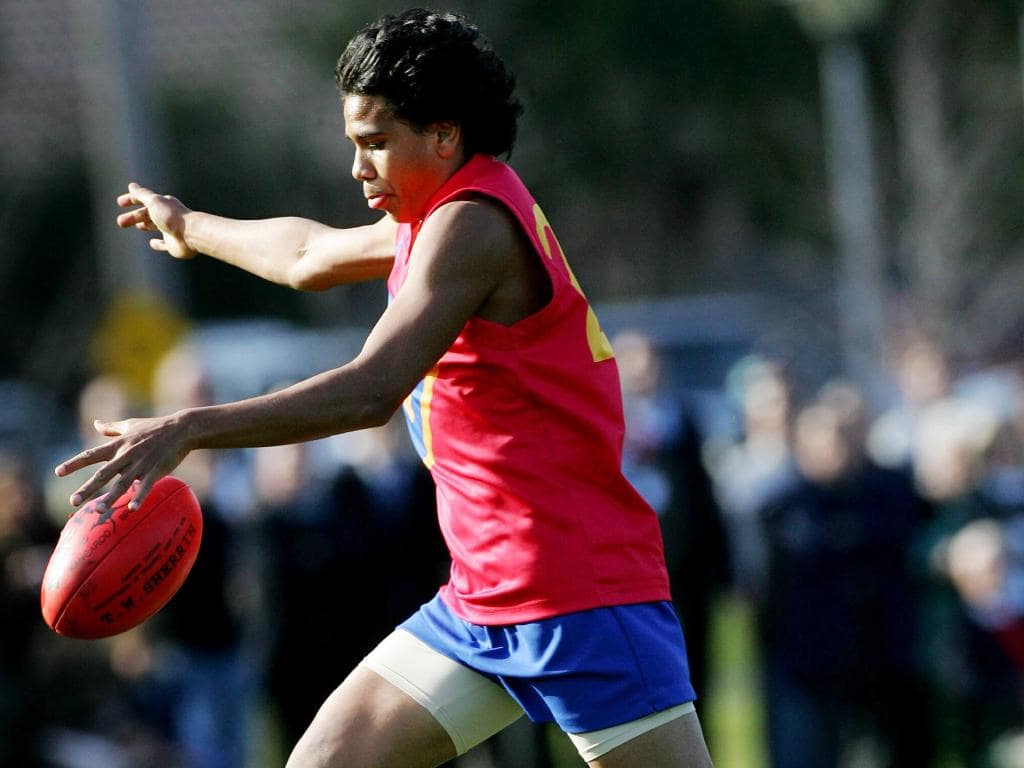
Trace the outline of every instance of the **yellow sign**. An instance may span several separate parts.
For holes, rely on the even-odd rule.
[[[162,357],[176,345],[188,329],[188,322],[180,313],[159,297],[146,294],[132,293],[115,297],[107,306],[90,345],[90,358],[97,372],[117,376],[130,388],[132,395],[144,401],[150,400],[155,369]]]

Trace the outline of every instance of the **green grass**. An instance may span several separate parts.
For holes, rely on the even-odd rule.
[[[711,632],[710,673],[710,689],[699,709],[710,751],[716,768],[766,768],[768,761],[765,741],[764,716],[760,686],[760,666],[752,615],[747,605],[739,597],[727,595],[718,599],[714,607]]]

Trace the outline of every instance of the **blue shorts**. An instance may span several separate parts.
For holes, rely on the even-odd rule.
[[[598,608],[522,624],[498,626],[480,626],[456,617],[438,595],[399,626],[432,648],[503,686],[534,722],[556,722],[567,733],[583,733],[622,724],[697,699],[690,680],[683,634],[671,603],[661,602]]]

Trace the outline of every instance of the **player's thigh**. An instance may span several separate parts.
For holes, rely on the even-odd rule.
[[[663,724],[634,738],[593,760],[587,764],[593,768],[711,768],[712,764],[706,745],[698,717],[694,711]]]
[[[408,695],[365,666],[358,666],[327,699],[294,749],[287,763],[288,768],[433,768],[455,757],[456,750],[447,732],[430,712]]]

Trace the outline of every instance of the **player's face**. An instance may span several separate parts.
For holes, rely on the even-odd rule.
[[[345,133],[355,146],[352,176],[363,184],[363,192],[370,208],[387,212],[397,222],[411,222],[422,218],[427,202],[461,163],[461,148],[454,144],[447,124],[429,127],[421,131],[394,117],[389,104],[382,97],[349,95],[344,98]]]

